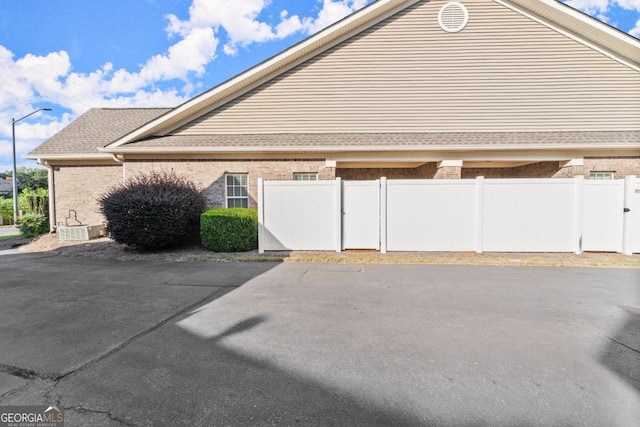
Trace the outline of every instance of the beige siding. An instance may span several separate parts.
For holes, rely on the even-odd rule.
[[[490,0],[465,0],[470,16],[468,26],[460,33],[445,33],[437,24],[437,13],[443,2],[421,2],[390,19],[345,42],[177,131],[182,134],[238,133],[393,132],[631,130],[640,130],[640,73],[574,40]]]

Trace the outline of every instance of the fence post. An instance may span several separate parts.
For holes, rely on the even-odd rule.
[[[343,214],[342,185],[341,177],[337,177],[335,181],[336,205],[336,228],[335,232],[336,248],[336,252],[340,253],[342,250],[342,224]]]
[[[623,214],[623,225],[622,248],[622,254],[627,255],[632,255],[632,220],[633,216],[631,211],[636,182],[636,175],[627,175],[624,180],[624,191]]]
[[[380,252],[383,254],[387,253],[387,177],[380,177],[380,210],[379,219],[380,231]]]
[[[483,244],[484,222],[484,177],[479,175],[476,179],[476,212],[475,216],[476,222],[476,228],[475,251],[477,253],[483,253]]]
[[[584,176],[580,175],[574,177],[575,182],[574,191],[574,253],[578,255],[582,254],[583,226],[584,204]]]
[[[264,182],[263,178],[257,178],[258,192],[258,220],[259,224],[258,231],[258,250],[260,254],[264,253],[264,187]]]

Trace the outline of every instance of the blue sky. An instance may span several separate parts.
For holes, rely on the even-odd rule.
[[[11,118],[19,118],[38,108],[53,108],[52,112],[40,113],[16,124],[17,155],[26,153],[91,107],[168,107],[175,106],[256,64],[372,2],[371,0],[37,0],[0,0],[0,132],[0,171],[11,169]],[[636,37],[640,37],[640,0],[568,0],[566,3]],[[35,162],[19,159],[20,166],[36,167]]]

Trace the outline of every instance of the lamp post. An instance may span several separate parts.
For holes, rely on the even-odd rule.
[[[51,108],[40,108],[18,119],[12,119],[12,132],[13,154],[13,175],[12,179],[13,189],[13,221],[14,225],[17,225],[18,217],[18,187],[17,178],[16,155],[15,126],[15,124],[25,119],[38,112],[43,111],[51,111]]]

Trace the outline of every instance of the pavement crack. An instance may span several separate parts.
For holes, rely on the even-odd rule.
[[[89,409],[80,405],[75,406],[67,407],[62,406],[65,411],[70,411],[72,410],[82,414],[99,414],[108,416],[111,420],[125,426],[129,426],[131,427],[135,426],[135,424],[127,422],[121,419],[114,415],[109,411]]]
[[[178,318],[182,317],[186,313],[226,293],[235,288],[231,287],[222,287],[217,289],[203,298],[185,307],[172,315],[150,327],[139,333],[129,338],[105,353],[90,360],[79,367],[54,378],[55,380],[59,381],[67,378],[94,365],[116,353],[132,343],[154,331]]]
[[[306,270],[302,272],[298,278],[297,282],[298,284],[302,283],[305,277],[310,271],[311,270]]]
[[[13,376],[28,380],[37,379],[55,379],[60,375],[54,374],[48,374],[42,373],[29,369],[0,363],[0,372]]]
[[[627,349],[636,353],[640,354],[640,350],[634,348],[612,337],[607,336],[602,334],[597,334],[623,347],[627,348]]]

